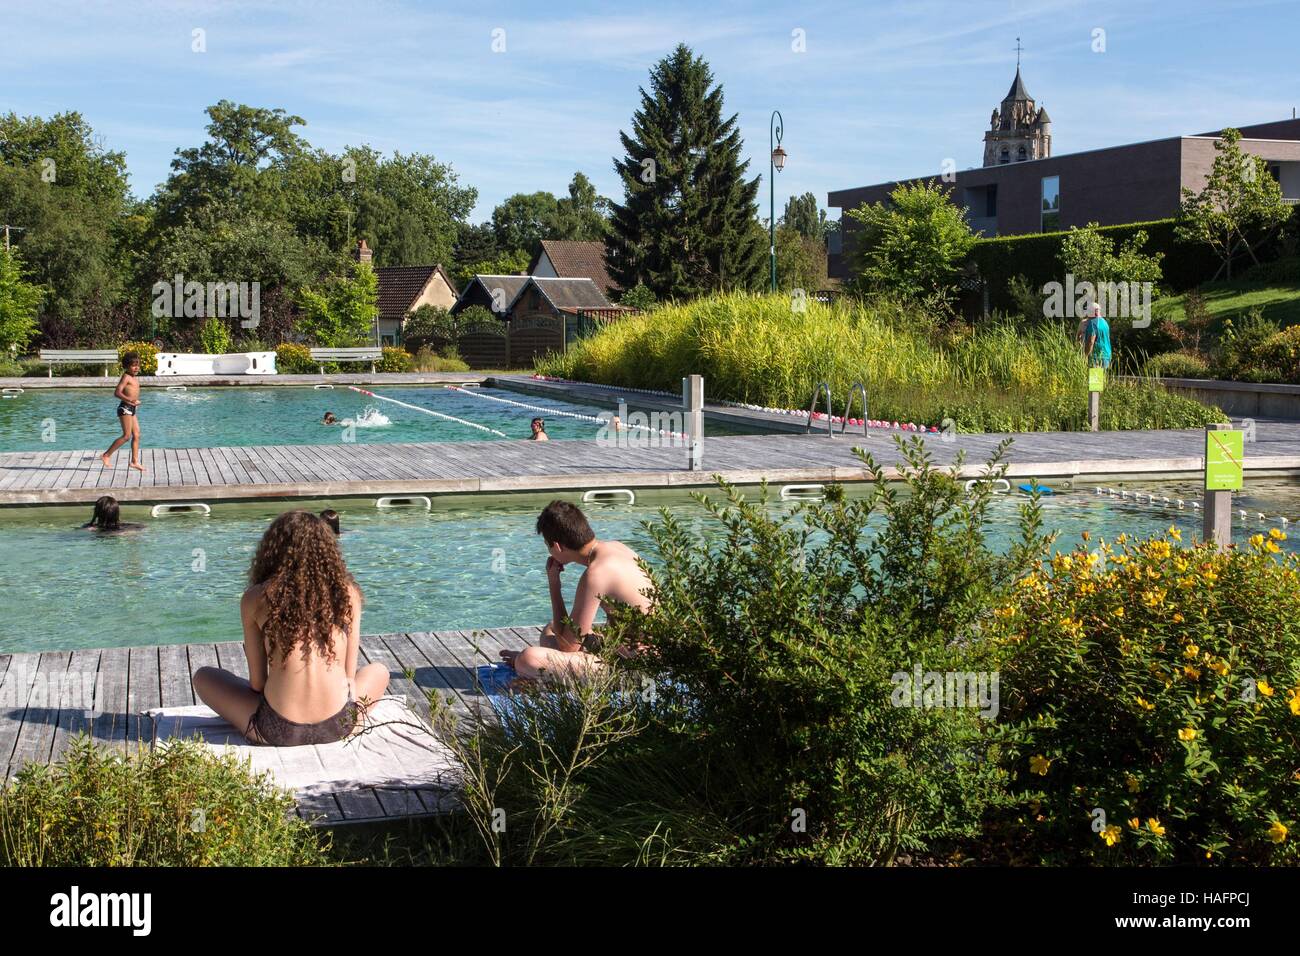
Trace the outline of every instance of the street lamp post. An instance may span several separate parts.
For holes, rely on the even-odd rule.
[[[783,169],[787,154],[780,145],[783,133],[783,118],[779,112],[774,109],[770,122],[770,168],[769,179],[770,217],[769,221],[770,229],[770,269],[771,291],[777,292],[777,278],[775,244],[774,181],[775,173]]]

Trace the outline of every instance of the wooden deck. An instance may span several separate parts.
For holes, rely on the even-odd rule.
[[[99,743],[124,750],[136,742],[149,744],[153,723],[144,713],[148,708],[197,704],[189,676],[200,666],[216,665],[247,676],[242,644],[230,643],[133,647],[0,655],[0,765],[9,777],[30,761],[47,763],[59,759],[74,734],[84,731]],[[362,663],[380,662],[390,669],[390,694],[404,696],[424,720],[429,716],[427,692],[437,693],[459,714],[468,715],[488,702],[476,686],[477,666],[498,660],[500,649],[519,649],[536,641],[540,628],[522,627],[484,630],[374,635],[361,638]],[[375,821],[445,812],[450,805],[448,795],[437,791],[346,787],[299,803],[299,814],[322,825]],[[89,699],[73,687],[94,687],[93,711],[84,709]],[[51,687],[61,696],[59,701],[49,701]],[[77,710],[59,705],[66,702],[77,703]]]
[[[244,499],[315,498],[401,494],[494,493],[611,487],[662,488],[711,484],[715,472],[735,483],[861,481],[865,475],[851,448],[866,448],[888,469],[900,460],[889,432],[874,430],[868,435],[780,434],[711,437],[704,440],[704,471],[687,471],[684,448],[616,447],[590,440],[548,442],[500,441],[452,443],[304,445],[142,450],[145,474],[128,469],[126,452],[119,452],[113,468],[104,469],[95,450],[0,453],[0,505],[87,503],[108,492],[126,502],[223,501]],[[1192,477],[1201,474],[1204,439],[1202,430],[957,435],[952,442],[928,435],[925,442],[937,463],[947,464],[964,451],[966,476],[975,477],[1001,438],[1015,439],[1008,458],[1012,478]],[[1300,423],[1259,422],[1256,441],[1246,446],[1246,468],[1253,473],[1300,474]]]

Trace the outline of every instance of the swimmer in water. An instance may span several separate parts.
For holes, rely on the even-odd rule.
[[[321,423],[325,425],[336,425],[340,423],[332,411],[327,411],[324,415]]]
[[[549,437],[546,433],[544,419],[540,417],[536,417],[531,420],[531,429],[532,433],[529,440],[540,441],[549,441]]]

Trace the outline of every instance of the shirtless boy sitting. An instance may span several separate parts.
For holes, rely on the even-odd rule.
[[[536,528],[549,550],[546,567],[553,617],[542,633],[539,644],[519,652],[502,650],[501,655],[520,677],[536,679],[544,673],[563,677],[580,675],[599,662],[594,652],[600,637],[592,632],[597,610],[606,599],[648,612],[652,603],[652,584],[637,562],[637,554],[619,541],[597,539],[581,509],[567,501],[557,500],[549,504],[538,517]],[[570,562],[585,566],[578,583],[571,613],[566,609],[561,586],[561,573]]]

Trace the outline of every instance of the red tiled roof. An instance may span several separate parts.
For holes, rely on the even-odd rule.
[[[375,270],[379,281],[378,306],[381,319],[401,321],[428,284],[435,272],[441,271],[453,294],[457,294],[456,289],[440,265],[406,266],[382,267]]]
[[[607,271],[604,261],[604,243],[599,241],[542,240],[542,251],[549,259],[559,278],[590,278],[605,296],[619,292],[620,288]]]

